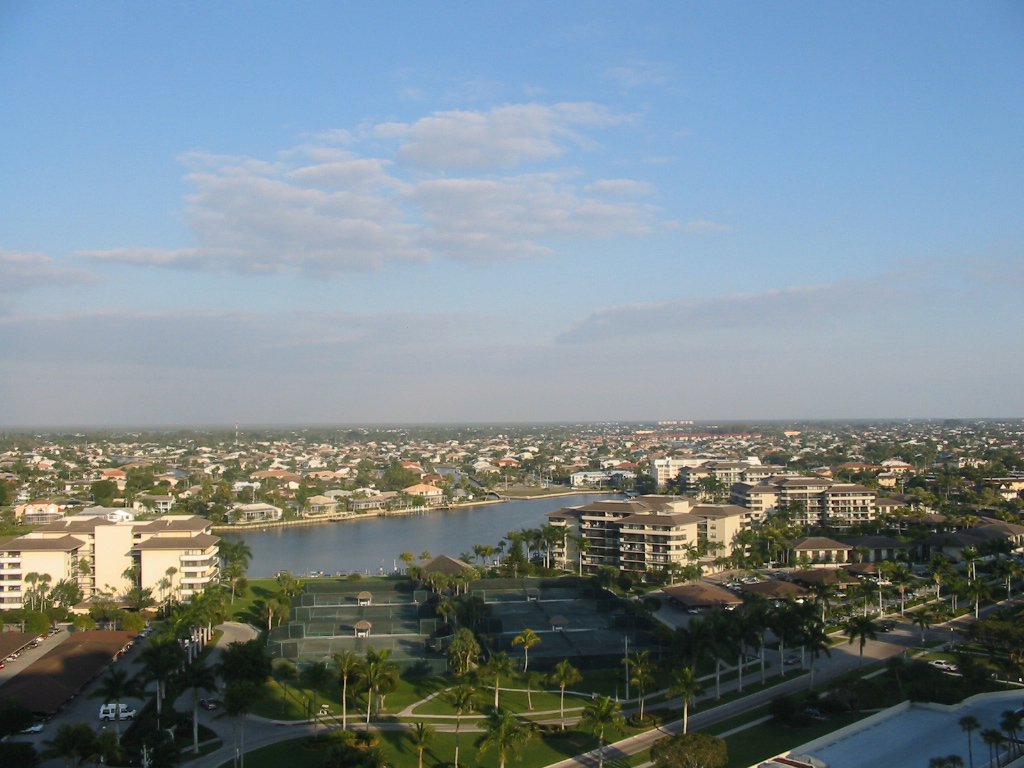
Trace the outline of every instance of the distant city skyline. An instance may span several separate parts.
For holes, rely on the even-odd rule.
[[[0,212],[0,427],[622,422],[693,419],[697,422],[1002,417],[1024,416],[1024,346],[1019,307],[1024,280],[1024,9],[1018,3],[706,4],[586,2],[419,5],[307,3],[302,6],[103,2],[83,5],[16,1],[0,7]]]

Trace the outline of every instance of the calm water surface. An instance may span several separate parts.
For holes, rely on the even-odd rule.
[[[461,552],[471,552],[474,544],[497,544],[509,530],[538,527],[545,522],[545,514],[563,507],[587,504],[597,499],[596,495],[579,494],[554,498],[520,501],[401,517],[361,519],[315,525],[247,532],[243,535],[226,534],[225,538],[244,538],[254,555],[248,571],[251,577],[268,577],[278,571],[287,570],[299,575],[314,571],[375,574],[392,571],[403,565],[398,557],[405,550],[418,555],[425,550],[457,557]]]

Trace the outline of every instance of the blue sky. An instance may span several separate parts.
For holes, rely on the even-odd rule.
[[[74,425],[1007,416],[1024,414],[1020,297],[1024,280],[1024,8],[1018,3],[479,3],[14,3],[0,4],[0,425]]]

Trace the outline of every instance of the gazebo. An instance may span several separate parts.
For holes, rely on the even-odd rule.
[[[372,594],[368,591],[361,591],[356,596],[357,606],[367,606],[371,605],[372,601]]]
[[[354,626],[354,631],[355,637],[360,638],[369,637],[372,627],[372,623],[364,619],[357,622]]]
[[[551,627],[553,631],[563,631],[566,627],[568,623],[568,619],[562,615],[556,615],[551,617]]]

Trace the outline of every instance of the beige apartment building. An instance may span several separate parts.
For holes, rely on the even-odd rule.
[[[51,585],[67,579],[76,580],[86,599],[99,595],[122,595],[134,585],[133,574],[138,575],[140,587],[152,589],[155,595],[161,593],[160,582],[174,569],[170,576],[172,594],[184,601],[219,577],[218,539],[210,534],[211,522],[196,516],[174,515],[147,522],[115,522],[98,515],[74,515],[44,526],[28,534],[0,543],[0,602],[5,610],[24,606],[26,587],[25,576],[32,573],[49,576]]]
[[[564,529],[563,544],[555,547],[555,560],[570,567],[582,559],[582,571],[593,572],[603,566],[640,572],[668,567],[673,564],[683,566],[698,561],[705,551],[710,558],[731,555],[735,534],[742,529],[745,510],[732,505],[696,504],[690,498],[666,496],[643,496],[630,500],[612,500],[558,510],[547,515],[549,524]]]
[[[806,526],[828,526],[838,528],[848,528],[857,523],[871,521],[877,516],[876,491],[858,484],[838,483],[828,478],[811,477],[774,476],[756,484],[736,483],[730,489],[731,500],[748,510],[748,521],[754,523],[763,521],[767,515],[779,509],[790,509],[794,524]]]

